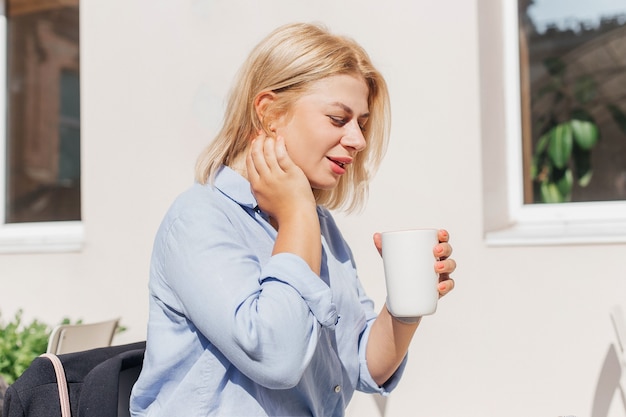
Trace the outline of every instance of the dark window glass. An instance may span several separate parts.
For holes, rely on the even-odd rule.
[[[521,93],[524,160],[524,203],[552,203],[626,200],[626,3],[622,0],[591,1],[587,0],[574,0],[566,2],[554,0],[519,0]]]
[[[80,191],[80,84],[79,49],[79,17],[78,0],[53,1],[49,0],[9,0],[5,5],[8,24],[7,43],[7,124],[6,223],[81,220]]]

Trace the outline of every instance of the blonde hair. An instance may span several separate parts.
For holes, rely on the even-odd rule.
[[[273,31],[254,48],[240,70],[230,93],[222,128],[213,140],[199,157],[196,166],[196,180],[201,183],[212,182],[215,174],[221,165],[230,165],[247,148],[250,141],[261,129],[267,131],[267,120],[259,120],[254,103],[256,96],[263,91],[273,91],[277,97],[271,113],[278,115],[287,113],[313,82],[335,75],[344,74],[360,76],[365,80],[369,90],[368,102],[370,114],[364,133],[367,145],[363,151],[359,152],[347,173],[341,177],[336,187],[328,190],[313,190],[317,203],[331,209],[343,209],[350,211],[361,208],[366,200],[370,178],[378,167],[386,150],[390,128],[390,106],[386,83],[380,72],[375,69],[364,49],[350,38],[329,33],[323,26],[313,24],[297,23],[283,26]]]

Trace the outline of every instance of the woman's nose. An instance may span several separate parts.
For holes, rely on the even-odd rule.
[[[346,125],[346,131],[342,139],[342,145],[348,147],[352,148],[358,152],[363,150],[366,146],[366,141],[361,127],[358,122],[358,121],[354,120]]]

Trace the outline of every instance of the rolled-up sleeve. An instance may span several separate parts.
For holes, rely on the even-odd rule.
[[[332,302],[332,294],[330,288],[315,274],[310,269],[303,259],[291,253],[281,253],[273,256],[267,264],[263,267],[260,282],[261,285],[268,280],[276,280],[288,285],[298,292],[320,324],[325,327],[333,328],[337,321],[337,312],[335,306]],[[294,273],[294,271],[304,271],[300,273]]]

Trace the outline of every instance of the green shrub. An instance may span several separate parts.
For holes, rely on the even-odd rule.
[[[28,367],[35,358],[46,351],[49,337],[52,328],[46,324],[34,319],[28,324],[22,323],[22,310],[18,310],[15,315],[13,320],[5,324],[0,320],[0,374],[5,380],[9,384],[13,383]]]

